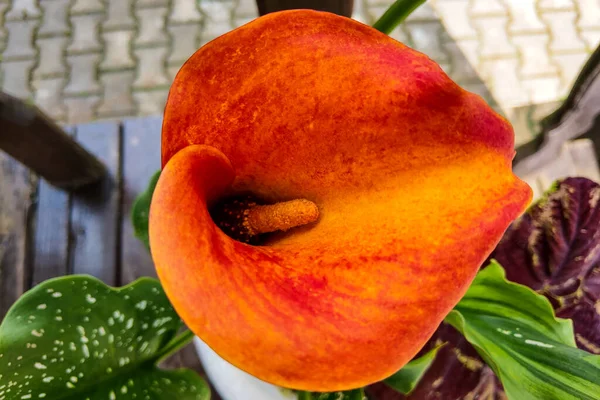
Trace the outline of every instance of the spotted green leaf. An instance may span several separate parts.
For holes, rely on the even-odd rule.
[[[464,297],[445,320],[464,335],[499,378],[509,399],[516,400],[535,400],[539,399],[560,400],[597,400],[600,392],[600,357],[576,348],[571,320],[556,318],[551,305],[545,297],[524,286],[507,281],[502,267],[496,261],[480,272]]]
[[[144,243],[147,248],[149,248],[149,236],[148,232],[149,226],[149,213],[152,196],[160,176],[161,171],[157,171],[152,177],[145,191],[137,197],[132,207],[132,222],[135,236]]]
[[[155,364],[178,348],[188,334],[177,336],[182,324],[156,280],[144,278],[122,288],[110,288],[95,278],[84,276],[70,276],[46,281],[23,295],[11,309],[0,326],[0,400],[43,399],[80,400],[89,399],[206,400],[210,398],[208,387],[200,377],[188,370],[160,370]]]
[[[410,394],[417,385],[425,373],[434,361],[438,351],[444,345],[442,344],[432,349],[420,357],[414,359],[393,375],[384,380],[385,383],[401,393],[406,395]]]

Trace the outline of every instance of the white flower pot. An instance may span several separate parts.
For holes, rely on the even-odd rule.
[[[206,344],[200,339],[197,336],[194,340],[194,344],[205,371],[212,384],[216,389],[223,400],[296,400],[297,396],[293,392],[283,389],[260,380],[245,372],[237,368],[220,357]]]

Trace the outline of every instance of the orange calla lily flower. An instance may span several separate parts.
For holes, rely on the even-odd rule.
[[[468,288],[479,267],[493,249],[512,220],[522,213],[531,198],[531,189],[511,173],[514,135],[510,124],[488,107],[480,97],[462,90],[428,57],[359,22],[327,13],[301,10],[268,14],[209,43],[196,52],[180,70],[171,89],[164,117],[162,145],[163,171],[153,196],[150,217],[150,243],[159,277],[176,310],[189,327],[224,359],[261,379],[285,387],[316,391],[335,391],[364,386],[392,375],[416,354]],[[265,237],[257,246],[233,239],[220,228],[211,214],[230,195],[249,192],[271,206],[255,212],[254,203],[247,203],[234,218],[243,222],[236,227],[265,232],[311,222],[303,227]]]

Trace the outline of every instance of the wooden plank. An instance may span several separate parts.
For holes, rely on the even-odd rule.
[[[162,117],[148,117],[148,118],[127,120],[123,122],[123,209],[121,246],[122,250],[122,283],[130,282],[142,276],[156,276],[152,260],[145,246],[134,236],[131,220],[131,208],[137,196],[145,190],[151,177],[160,167],[160,141]]]
[[[68,271],[69,216],[70,197],[69,193],[50,185],[46,180],[40,180],[36,196],[37,200],[34,221],[35,231],[32,249],[32,278],[31,285],[34,286],[48,279],[66,275]],[[68,129],[68,134],[73,135],[74,129]]]
[[[106,173],[102,164],[80,146],[56,124],[37,108],[0,91],[0,148],[54,185],[64,189],[71,189],[83,186],[98,180]]]
[[[119,249],[120,229],[119,225],[120,213],[120,186],[121,182],[120,165],[120,155],[121,139],[119,123],[115,122],[103,122],[82,125],[78,126],[75,134],[78,142],[106,166],[108,173],[103,180],[82,190],[73,193],[71,211],[71,249],[70,272],[77,274],[88,274],[96,277],[110,285],[119,285]]]
[[[12,305],[27,288],[29,277],[27,244],[30,234],[28,221],[31,208],[31,201],[35,188],[35,182],[28,169],[21,165],[4,153],[0,152],[0,321]]]
[[[37,195],[37,204],[35,212],[35,231],[32,249],[32,281],[30,285],[34,286],[48,279],[68,274],[69,193],[52,186],[44,180],[40,180]]]

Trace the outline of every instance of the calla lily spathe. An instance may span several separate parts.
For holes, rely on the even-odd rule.
[[[511,221],[521,214],[531,199],[531,189],[511,173],[514,137],[511,126],[479,97],[460,88],[432,60],[377,31],[351,19],[315,11],[299,10],[269,14],[218,38],[198,50],[180,70],[171,89],[164,116],[162,158],[164,168],[153,197],[150,218],[151,251],[161,281],[176,310],[189,327],[223,358],[261,379],[281,386],[314,391],[333,391],[359,387],[385,378],[405,365],[428,340],[442,320],[464,294],[479,267],[494,248]],[[302,198],[315,202],[321,214],[317,222],[278,236],[261,246],[253,246],[230,239],[212,221],[208,209],[228,194],[249,192],[269,202]]]

